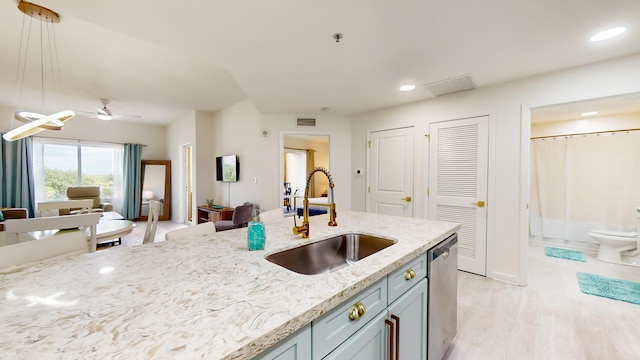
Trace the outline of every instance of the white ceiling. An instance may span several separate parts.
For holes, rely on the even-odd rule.
[[[67,1],[40,0],[39,4],[60,13],[62,21],[54,26],[62,81],[54,91],[45,92],[45,108],[51,110],[66,108],[89,111],[100,106],[100,98],[111,99],[109,107],[114,113],[142,115],[135,121],[165,124],[193,110],[216,111],[247,98],[263,113],[320,114],[322,107],[331,107],[330,114],[351,114],[426,99],[433,96],[422,85],[470,73],[475,83],[479,87],[640,52],[640,0],[545,0],[529,1],[497,0],[467,1],[404,0],[400,1],[342,0],[200,0],[178,1],[154,0]],[[17,9],[17,0],[2,0],[0,6],[0,105],[27,108],[41,105],[41,97],[27,91],[21,96],[16,95],[16,74],[18,47],[23,14]],[[627,26],[627,33],[608,42],[590,43],[588,38],[596,32],[614,26]],[[399,92],[398,86],[412,82],[419,87],[411,92]],[[35,89],[41,88],[36,77],[24,80]],[[332,37],[339,31],[345,37],[337,44]],[[28,68],[28,74],[39,74],[37,68]]]

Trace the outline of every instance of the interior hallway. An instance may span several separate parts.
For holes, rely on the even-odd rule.
[[[640,359],[640,305],[584,294],[579,289],[576,272],[585,272],[603,276],[640,282],[640,268],[606,263],[597,260],[594,253],[584,253],[587,262],[579,262],[550,257],[544,255],[544,247],[530,245],[529,250],[528,287],[521,287],[459,271],[458,302],[458,333],[447,360],[493,359],[617,359]]]

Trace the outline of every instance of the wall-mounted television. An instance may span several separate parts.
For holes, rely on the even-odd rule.
[[[239,179],[239,174],[240,170],[238,156],[236,155],[225,155],[216,158],[216,181],[233,182],[237,182]]]

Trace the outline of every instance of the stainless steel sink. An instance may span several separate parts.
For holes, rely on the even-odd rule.
[[[278,252],[267,256],[267,260],[297,273],[310,275],[334,271],[353,263],[394,244],[394,240],[387,239],[369,235],[354,233],[348,233]]]

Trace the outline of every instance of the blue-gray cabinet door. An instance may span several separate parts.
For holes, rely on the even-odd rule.
[[[334,359],[339,360],[343,359],[360,360],[388,360],[389,326],[384,323],[388,313],[385,309],[367,324],[355,333],[333,351],[322,359]]]
[[[427,340],[428,320],[427,316],[428,284],[428,279],[424,278],[408,291],[400,297],[388,307],[389,319],[394,323],[397,343],[393,346],[395,348],[399,347],[399,356],[393,359],[427,359]]]
[[[294,334],[286,338],[263,353],[254,358],[254,360],[307,360],[311,359],[311,326],[308,325]]]

